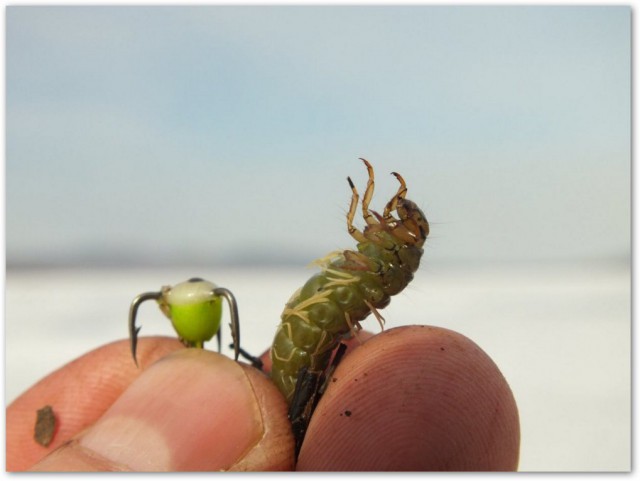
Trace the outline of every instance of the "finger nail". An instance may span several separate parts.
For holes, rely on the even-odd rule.
[[[198,349],[185,349],[169,355],[146,370],[123,394],[100,419],[79,441],[80,445],[115,464],[132,471],[200,471],[223,470],[231,466],[246,452],[261,439],[263,432],[262,418],[250,383],[241,367],[229,359],[216,354]]]

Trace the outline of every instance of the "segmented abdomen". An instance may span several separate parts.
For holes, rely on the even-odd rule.
[[[305,366],[312,371],[323,371],[329,362],[331,354],[343,336],[351,331],[374,310],[384,308],[389,304],[391,296],[402,291],[413,278],[413,273],[417,270],[423,250],[419,247],[410,245],[398,245],[396,249],[390,251],[373,242],[363,242],[358,245],[358,252],[348,251],[338,254],[323,266],[322,272],[315,275],[289,300],[281,317],[282,321],[275,336],[271,354],[272,360],[272,379],[289,401],[293,395],[299,371]]]

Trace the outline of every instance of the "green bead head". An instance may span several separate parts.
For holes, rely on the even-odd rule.
[[[162,297],[159,301],[163,311],[171,321],[177,333],[183,341],[197,347],[202,347],[203,343],[210,340],[219,330],[222,314],[222,299],[214,293],[216,285],[208,281],[195,278],[168,288],[163,288]]]

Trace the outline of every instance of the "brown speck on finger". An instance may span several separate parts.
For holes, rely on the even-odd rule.
[[[51,405],[47,405],[37,411],[37,417],[35,425],[34,436],[35,441],[42,446],[48,447],[52,441],[56,430],[56,419]]]

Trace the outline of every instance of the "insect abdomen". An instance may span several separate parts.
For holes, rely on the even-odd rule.
[[[396,252],[365,258],[375,270],[354,270],[348,268],[350,255],[357,254],[352,251],[346,251],[319,273],[310,278],[287,304],[282,316],[282,322],[274,340],[272,351],[273,366],[271,375],[283,394],[289,399],[293,395],[298,373],[303,366],[313,371],[322,371],[326,366],[333,351],[343,335],[348,333],[372,312],[371,307],[382,309],[389,304],[391,296],[403,290],[413,277],[413,267],[402,261]],[[370,245],[359,245],[360,254],[378,250],[372,243],[364,243]],[[415,251],[409,257],[418,259],[423,250],[412,247]]]

